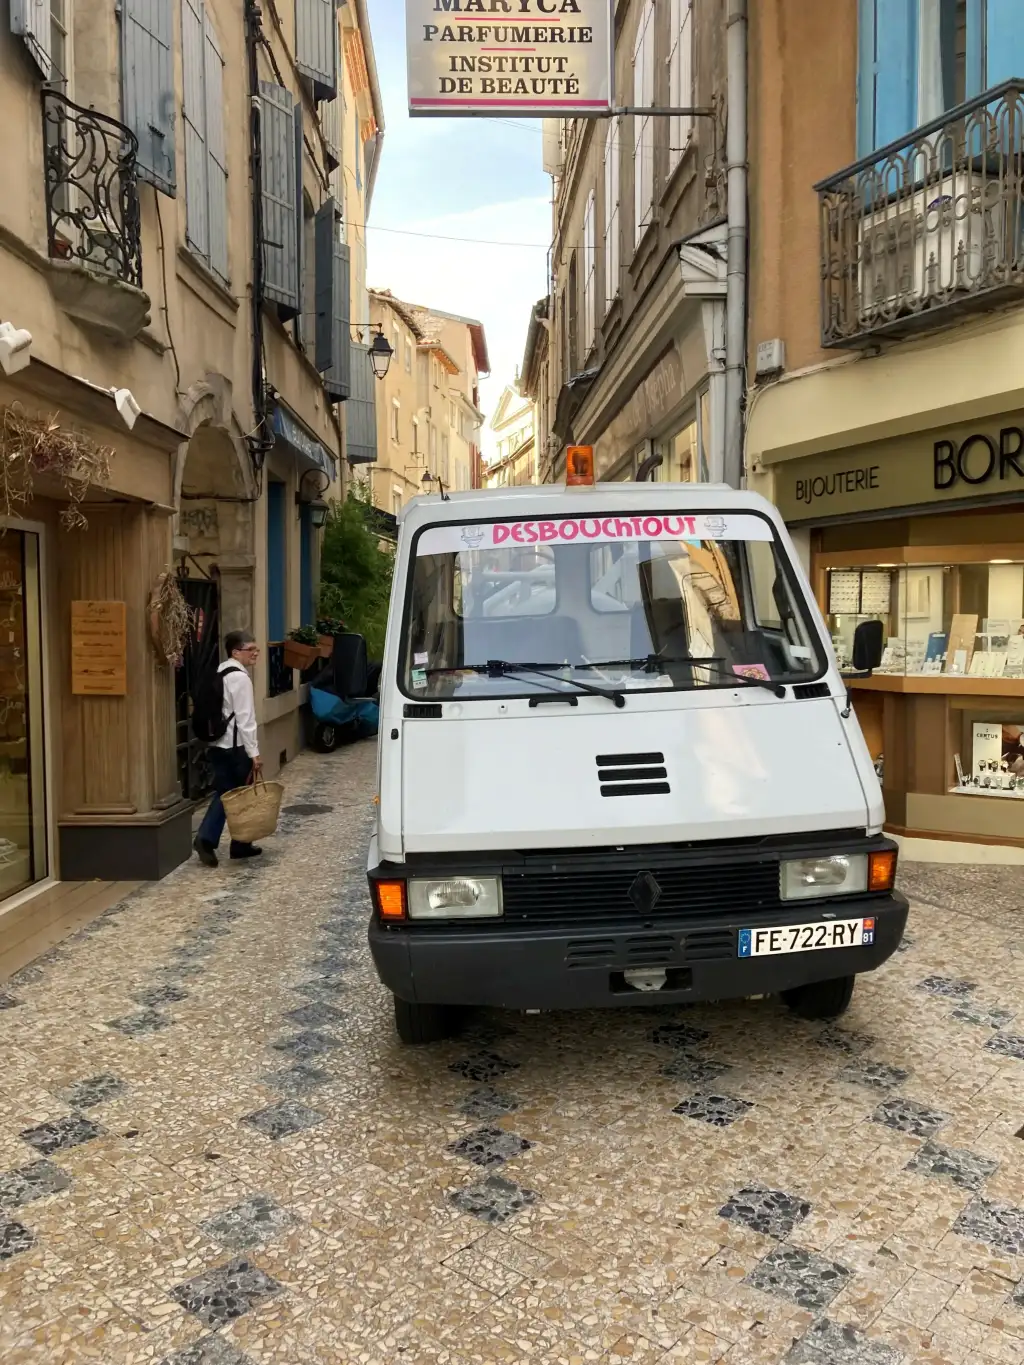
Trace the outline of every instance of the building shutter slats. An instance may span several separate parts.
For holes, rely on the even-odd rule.
[[[332,172],[340,166],[342,157],[343,137],[343,101],[340,88],[335,96],[324,103],[321,110],[321,124],[326,150],[327,169]],[[341,69],[340,46],[340,36],[338,26],[334,25],[333,33],[335,69],[340,74]]]
[[[315,275],[315,328],[314,351],[316,368],[323,373],[329,371],[337,358],[334,351],[334,287],[335,261],[334,246],[336,235],[334,201],[329,199],[316,213],[314,221]]]
[[[186,242],[205,258],[209,258],[209,225],[207,211],[207,155],[205,141],[206,124],[203,19],[199,0],[181,0],[182,39],[183,89],[182,107],[184,124],[186,204]]]
[[[338,24],[335,0],[295,0],[296,38],[296,65],[300,73],[312,81],[314,97],[318,100],[332,100],[337,93],[338,83],[336,55],[336,35]]]
[[[347,436],[347,457],[350,463],[374,463],[377,458],[377,442],[375,400],[375,380],[370,363],[368,348],[364,342],[353,342],[351,346],[351,389],[346,408]]]
[[[211,267],[222,280],[228,280],[227,169],[223,130],[226,117],[224,101],[223,60],[215,33],[209,21],[204,21],[205,123],[209,260]]]
[[[172,0],[121,0],[121,84],[122,118],[138,139],[138,176],[172,197],[176,194],[175,141],[175,103],[173,57],[173,23]]]
[[[294,317],[299,309],[298,260],[297,234],[294,101],[288,89],[261,80],[261,150],[262,160],[261,187],[263,230],[264,298],[277,303],[283,317]]]
[[[11,32],[22,39],[45,81],[51,79],[50,12],[49,0],[10,0],[10,24]]]
[[[351,264],[349,247],[343,243],[336,227],[332,242],[333,257],[332,340],[332,366],[324,375],[324,388],[333,401],[344,401],[350,398],[352,389],[351,294]]]

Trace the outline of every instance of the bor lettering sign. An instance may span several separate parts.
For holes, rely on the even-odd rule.
[[[612,109],[612,0],[406,0],[409,98],[410,115],[503,115],[512,110],[522,115],[544,117],[597,116]]]
[[[126,604],[122,601],[101,601],[80,600],[71,602],[71,638],[72,694],[83,696],[123,696],[127,694],[127,653]]]
[[[1015,413],[987,430],[967,425],[886,440],[875,444],[775,464],[775,501],[788,523],[812,522],[886,509],[935,506],[946,502],[1024,494],[1024,416]]]

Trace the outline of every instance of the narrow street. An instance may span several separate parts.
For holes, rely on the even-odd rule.
[[[860,979],[851,1012],[834,1026],[800,1023],[771,999],[679,1010],[474,1019],[461,1039],[419,1051],[401,1048],[366,949],[365,845],[372,812],[375,746],[366,744],[330,757],[304,754],[287,770],[287,812],[260,865],[187,866],[142,890],[3,986],[0,996],[0,1355],[6,1365],[167,1362],[177,1365],[576,1362],[868,1365],[1024,1363],[1024,953],[1017,934],[1024,894],[1017,868],[905,865],[902,880],[914,903],[905,948],[875,976]]]

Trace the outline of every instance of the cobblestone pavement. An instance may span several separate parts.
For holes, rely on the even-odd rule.
[[[1019,869],[907,867],[904,882],[915,901],[906,949],[859,986],[850,1013],[832,1026],[798,1022],[771,1000],[658,1012],[477,1018],[462,1038],[428,1050],[401,1049],[365,946],[364,848],[371,813],[372,745],[328,757],[302,756],[288,771],[290,805],[261,866],[186,867],[134,896],[5,986],[0,1012],[0,1357],[6,1365],[162,1362],[178,1365],[577,1362],[757,1365],[956,1365],[1024,1362],[1024,886]]]

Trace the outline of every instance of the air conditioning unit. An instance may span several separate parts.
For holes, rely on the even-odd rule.
[[[896,202],[883,203],[862,216],[858,227],[859,249],[858,283],[862,316],[869,316],[880,309],[896,312],[900,303],[925,302],[961,292],[973,292],[984,286],[986,275],[1003,255],[1004,224],[1001,185],[997,179],[987,180],[966,172],[945,177]]]

